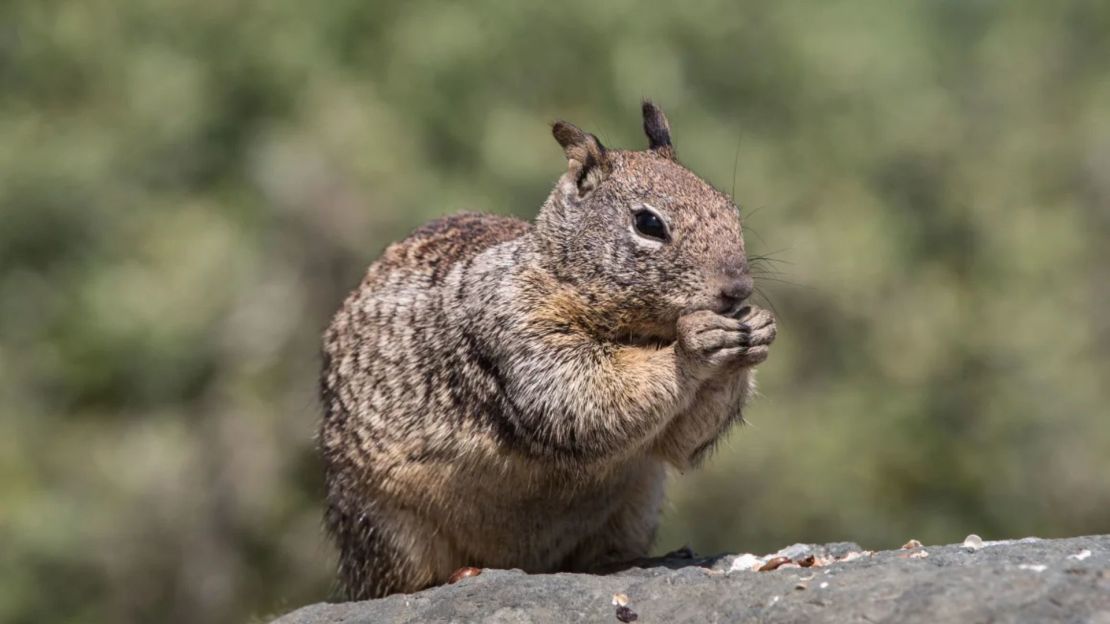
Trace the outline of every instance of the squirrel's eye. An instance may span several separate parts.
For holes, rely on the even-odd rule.
[[[660,217],[650,210],[640,210],[634,214],[634,226],[637,232],[644,236],[662,241],[666,241],[667,237],[667,233],[665,225]]]

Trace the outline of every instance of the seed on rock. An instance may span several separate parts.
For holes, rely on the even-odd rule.
[[[449,577],[448,584],[454,584],[465,578],[481,575],[481,569],[476,567],[466,566],[458,569]]]
[[[770,559],[760,567],[757,570],[761,572],[766,571],[772,571],[791,561],[788,557],[781,556],[777,556]]]
[[[763,565],[764,560],[749,553],[745,553],[736,557],[732,562],[728,572],[745,571],[754,571]]]
[[[904,550],[909,550],[923,547],[922,546],[922,543],[915,539],[911,539],[900,548]]]
[[[1091,556],[1091,551],[1088,549],[1082,549],[1079,553],[1073,554],[1068,556],[1069,559],[1073,559],[1078,561],[1082,561]]]
[[[617,593],[612,595],[612,604],[615,606],[627,606],[629,602],[629,599],[627,595],[623,593]]]
[[[967,548],[973,551],[976,551],[985,547],[984,542],[981,537],[975,534],[970,534],[965,539],[962,545]]]
[[[803,568],[807,568],[811,567],[815,564],[816,560],[815,555],[811,554],[797,560],[796,563]]]
[[[921,549],[911,552],[907,552],[896,555],[898,558],[907,559],[917,559],[926,558],[930,555],[926,550]]]
[[[638,620],[638,615],[626,606],[618,606],[616,610],[616,618],[621,622],[626,624]]]

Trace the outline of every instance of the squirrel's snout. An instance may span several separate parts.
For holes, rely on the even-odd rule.
[[[722,282],[718,296],[721,303],[720,308],[721,312],[724,313],[733,310],[737,307],[752,294],[754,287],[754,281],[750,274],[744,274],[737,277],[731,277]]]

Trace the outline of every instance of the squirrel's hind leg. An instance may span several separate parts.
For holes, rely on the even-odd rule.
[[[613,495],[621,499],[609,518],[597,532],[585,538],[565,560],[560,567],[561,571],[604,573],[647,556],[654,541],[664,498],[663,493],[665,470],[663,463],[653,458],[642,458],[636,465],[630,479]]]
[[[339,550],[338,577],[341,591],[345,600],[366,600],[383,597],[397,593],[411,593],[444,582],[453,569],[446,545],[440,545],[431,529],[425,530],[425,523],[407,514],[392,512],[388,514],[349,513],[330,505],[326,513],[326,524]],[[381,517],[389,517],[391,522],[381,522]]]

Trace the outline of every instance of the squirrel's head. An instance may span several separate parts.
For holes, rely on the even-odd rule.
[[[738,208],[727,195],[721,193],[678,162],[665,115],[659,108],[647,100],[643,104],[643,123],[650,147],[643,151],[607,150],[595,136],[561,120],[553,124],[553,134],[566,153],[569,169],[559,180],[536,220],[536,233],[552,273],[591,297],[592,303],[619,314],[621,329],[667,338],[679,315],[704,308],[723,313],[734,311],[752,293],[753,283],[746,257]]]

